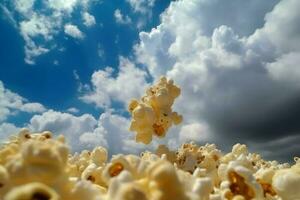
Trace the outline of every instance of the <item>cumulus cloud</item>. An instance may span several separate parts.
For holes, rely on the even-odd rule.
[[[85,12],[82,14],[83,22],[84,20],[84,25],[88,27],[95,25],[96,23],[95,17],[87,12]]]
[[[96,128],[97,124],[97,120],[93,116],[89,114],[85,114],[80,116],[75,116],[71,114],[67,113],[58,112],[58,111],[49,110],[39,115],[35,115],[32,117],[28,126],[32,131],[43,131],[47,130],[51,131],[56,134],[61,134],[65,135],[70,144],[75,151],[83,148],[82,144],[78,142],[79,138],[83,133],[88,132],[92,132]]]
[[[143,93],[145,89],[148,85],[146,80],[147,76],[146,72],[138,68],[129,60],[123,57],[120,57],[119,70],[116,76],[113,75],[114,71],[113,68],[108,67],[103,70],[99,70],[93,73],[91,80],[92,86],[92,90],[79,98],[87,103],[94,103],[97,107],[109,109],[112,103],[113,102],[118,102],[126,105],[131,98],[139,98]]]
[[[108,147],[110,154],[125,153],[136,153],[140,152],[144,145],[139,144],[135,143],[134,137],[134,133],[129,132],[129,119],[117,114],[113,114],[109,111],[108,111],[101,114],[98,121],[98,125],[96,129],[92,132],[86,133],[80,137],[80,141],[84,143],[90,144],[94,144],[97,138],[101,138],[100,141],[104,139],[106,143],[106,147]]]
[[[93,2],[97,2],[97,0],[86,0],[82,1],[76,0],[52,0],[44,1],[40,4],[35,0],[11,0],[13,1],[4,0],[1,4],[1,9],[4,11],[7,18],[19,31],[25,42],[24,51],[25,49],[25,62],[29,64],[35,64],[35,58],[48,52],[56,48],[55,38],[60,32],[65,30],[65,24],[72,24],[73,18],[73,13],[77,10],[83,13],[83,24],[88,27],[95,24],[95,18],[90,14],[88,12],[90,6]],[[67,26],[67,33],[73,37],[82,38],[83,35],[76,26]]]
[[[203,136],[197,123],[206,124],[210,133],[207,140],[212,140],[225,149],[237,142],[242,142],[254,144],[282,139],[288,136],[292,137],[300,132],[300,126],[297,120],[300,116],[299,103],[299,85],[297,80],[299,76],[299,63],[300,27],[299,23],[300,15],[296,8],[300,7],[300,2],[296,0],[274,1],[263,1],[253,0],[239,3],[235,1],[223,2],[219,0],[213,1],[183,0],[170,3],[169,7],[162,15],[160,25],[148,32],[140,32],[140,41],[135,47],[136,60],[147,67],[152,77],[157,78],[161,75],[166,75],[171,78],[182,87],[182,95],[175,104],[175,108],[185,117],[184,127],[180,133],[191,130],[193,139],[196,139],[195,132],[199,132],[199,139]],[[297,149],[284,153],[291,158]]]
[[[0,143],[5,142],[8,138],[9,135],[17,134],[19,132],[20,128],[16,127],[14,124],[8,123],[4,123],[0,124]]]
[[[29,102],[28,100],[21,96],[16,93],[15,93],[4,87],[4,85],[1,80],[0,83],[0,122],[6,120],[8,116],[20,111],[30,113],[38,113],[43,112],[46,110],[44,106],[42,104],[34,102]]]
[[[76,25],[68,24],[67,23],[64,27],[64,30],[65,34],[66,34],[76,39],[83,39],[84,37],[84,35],[79,29]]]
[[[114,15],[115,19],[118,24],[128,24],[132,23],[132,22],[131,18],[127,15],[124,16],[119,9],[116,9],[114,13]]]
[[[209,141],[211,137],[209,128],[206,124],[194,123],[190,123],[192,124],[187,124],[182,126],[180,131],[179,134],[179,138],[180,144],[182,144],[186,142],[198,142],[205,143]]]
[[[111,113],[110,110],[101,114],[98,120],[93,117],[92,115],[86,114],[79,116],[75,116],[71,114],[50,110],[46,112],[32,117],[28,126],[32,131],[42,131],[49,130],[56,134],[64,134],[73,151],[81,151],[85,149],[91,149],[97,146],[103,146],[108,148],[110,154],[125,153],[137,153],[145,146],[134,143],[134,134],[129,131],[129,120],[121,115]],[[12,132],[13,128],[10,124],[6,125],[0,126],[0,131],[5,128]]]

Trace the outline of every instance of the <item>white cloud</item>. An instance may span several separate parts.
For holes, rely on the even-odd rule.
[[[117,23],[122,24],[131,24],[132,22],[131,18],[127,15],[124,16],[119,9],[116,9],[114,13],[114,16]]]
[[[109,111],[102,113],[97,121],[92,115],[86,114],[79,116],[75,116],[71,114],[50,110],[40,115],[36,115],[32,117],[28,126],[32,131],[43,131],[47,130],[52,131],[55,135],[61,134],[65,135],[66,138],[73,151],[80,151],[84,149],[91,149],[96,146],[103,146],[108,148],[110,154],[125,153],[136,153],[142,149],[145,145],[136,144],[134,140],[134,134],[129,131],[129,120],[126,118],[116,114],[113,114]],[[3,127],[10,130],[7,132],[12,132],[13,128],[8,125]]]
[[[74,38],[79,39],[83,39],[84,37],[84,35],[79,29],[76,25],[68,24],[67,23],[64,27],[64,30],[65,34],[66,34]]]
[[[299,93],[299,84],[294,84],[299,76],[300,28],[299,21],[300,15],[297,9],[300,5],[298,0],[272,1],[263,2],[256,0],[238,3],[234,1],[226,2],[219,0],[212,1],[206,0],[201,1],[195,0],[183,0],[173,2],[161,16],[161,23],[149,32],[140,32],[140,42],[135,47],[135,53],[137,61],[146,65],[150,73],[155,79],[162,75],[166,75],[174,79],[176,84],[182,86],[182,95],[175,103],[175,109],[182,113],[185,120],[183,126],[193,130],[198,126],[189,125],[197,123],[207,124],[210,133],[207,140],[213,139],[223,147],[228,146],[235,142],[266,140],[271,137],[284,138],[287,130],[291,135],[300,128],[294,121],[300,114],[298,110],[291,112],[281,112],[290,109],[290,105],[298,105]],[[283,127],[289,127],[284,130]]]
[[[113,69],[108,67],[104,70],[100,70],[93,73],[91,81],[93,87],[91,92],[89,92],[81,97],[80,99],[87,103],[94,103],[97,107],[106,108],[110,108],[112,102],[115,101],[120,102],[126,105],[131,98],[139,98],[143,93],[148,84],[147,85],[146,79],[147,73],[144,71],[138,68],[131,62],[127,59],[120,57],[119,71],[116,77],[113,76]]]
[[[33,38],[37,37],[41,37],[46,42],[52,40],[52,36],[55,32],[54,28],[58,27],[60,25],[60,21],[57,21],[57,19],[52,19],[42,15],[36,14],[35,13],[31,15],[31,18],[27,20],[21,21],[19,26],[21,34],[26,44],[24,48],[25,50],[25,59],[26,63],[30,64],[34,64],[34,58],[43,54],[47,53],[50,49],[46,48],[43,46],[35,42]]]
[[[16,127],[14,124],[8,123],[3,123],[1,124],[0,125],[0,143],[4,141],[8,140],[8,136],[11,135],[13,135],[19,132],[20,128]]]
[[[82,144],[78,143],[79,138],[83,133],[87,132],[91,132],[95,129],[97,125],[97,121],[92,115],[86,114],[79,116],[78,117],[68,113],[64,113],[50,110],[39,115],[35,115],[31,118],[30,123],[28,126],[31,130],[36,131],[43,131],[47,130],[51,131],[56,134],[64,134],[70,144],[74,150],[82,149],[83,148]]]
[[[290,82],[300,88],[300,71],[299,67],[300,63],[300,52],[290,52],[292,53],[285,54],[277,59],[275,62],[269,63],[266,66],[267,69],[272,78],[279,81]]]
[[[196,142],[200,142],[204,143],[209,141],[211,136],[210,133],[211,135],[209,128],[206,124],[194,123],[190,123],[192,124],[187,124],[183,126],[182,127],[179,134],[179,138],[180,144],[182,144],[186,142],[192,142],[190,141]]]
[[[46,110],[44,106],[42,104],[33,102],[28,102],[28,100],[13,92],[5,88],[1,80],[0,82],[0,122],[5,120],[8,116],[16,112],[20,111],[30,113],[36,113],[43,112]]]
[[[74,107],[70,107],[72,108],[68,108],[67,111],[71,113],[78,113],[79,111],[80,110]]]
[[[21,111],[31,113],[40,113],[45,111],[45,107],[39,103],[26,103],[24,104],[20,107],[20,109]]]
[[[35,2],[35,0],[17,0],[19,1],[14,1],[14,4],[17,11],[25,15],[29,14],[29,12],[31,12]]]
[[[73,10],[78,3],[78,0],[63,0],[65,1],[57,0],[48,0],[48,6],[53,9],[57,11],[64,11],[69,13],[73,12]]]
[[[84,23],[85,26],[90,27],[96,24],[96,21],[94,16],[87,12],[84,12],[82,15],[82,16]]]
[[[80,137],[80,141],[84,144],[93,146],[97,145],[96,143],[101,141],[102,145],[108,147],[109,153],[113,155],[119,153],[137,153],[146,146],[139,144],[137,144],[134,139],[134,133],[129,132],[129,120],[121,115],[113,114],[109,111],[106,112],[102,113],[99,119],[97,127],[93,132],[89,132],[84,134]]]
[[[126,0],[130,5],[132,8],[134,12],[139,12],[144,14],[150,11],[148,10],[151,9],[154,5],[156,0]]]
[[[11,1],[5,1],[1,4],[1,8],[4,12],[8,20],[18,29],[25,42],[24,51],[25,49],[25,62],[28,64],[35,64],[35,58],[47,53],[56,48],[55,38],[59,33],[65,29],[65,25],[70,24],[75,21],[72,14],[76,9],[83,14],[83,24],[89,27],[96,23],[95,19],[88,11],[91,4],[99,0],[85,0],[81,1],[77,0],[51,0],[43,1],[40,6],[36,6],[36,0],[13,0]],[[72,36],[82,38],[83,34],[79,31],[77,27],[69,27],[68,33]]]

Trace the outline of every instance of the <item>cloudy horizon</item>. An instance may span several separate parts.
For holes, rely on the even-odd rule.
[[[4,0],[0,5],[1,50],[0,57],[0,140],[4,140],[24,126],[34,131],[50,130],[56,134],[64,134],[73,150],[78,151],[100,145],[106,147],[111,154],[122,153],[138,153],[146,149],[154,149],[159,144],[166,144],[174,149],[185,142],[194,141],[199,144],[214,143],[222,150],[229,151],[234,143],[246,143],[251,151],[262,154],[264,158],[291,162],[294,156],[299,156],[300,148],[300,52],[300,15],[298,11],[300,0],[271,0],[267,1],[255,0],[244,1],[240,0],[179,0],[175,1],[151,0],[131,0],[112,2],[101,0],[49,0],[42,2],[35,0]],[[160,140],[156,139],[151,145],[135,144],[134,133],[128,130],[130,119],[127,110],[127,104],[131,98],[140,98],[147,87],[158,80],[161,75],[170,78],[182,89],[182,95],[175,101],[174,110],[183,115],[184,119],[182,124],[171,129],[166,138]]]

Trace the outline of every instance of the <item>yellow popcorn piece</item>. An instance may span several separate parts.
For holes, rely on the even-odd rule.
[[[9,175],[5,167],[0,165],[0,197],[4,195],[7,191],[9,188]]]
[[[165,145],[159,145],[155,153],[157,153],[155,154],[161,157],[162,155],[166,155],[167,160],[171,162],[172,163],[174,163],[176,160],[176,153],[173,151],[169,150],[169,148]]]
[[[153,165],[149,170],[149,175],[148,175],[150,180],[149,187],[150,195],[150,199],[155,200],[165,200],[169,199],[186,200],[188,199],[178,177],[175,170],[174,166],[169,163],[170,162],[164,161],[163,160],[155,163]]]
[[[116,177],[122,172],[125,170],[131,173],[133,169],[131,167],[129,163],[123,155],[115,155],[111,160],[111,162],[106,165],[102,173],[104,180],[108,185],[112,178]]]
[[[4,198],[4,200],[58,200],[60,199],[59,196],[54,190],[47,186],[41,183],[28,183],[28,184],[17,187],[11,190]]]
[[[130,130],[136,132],[136,141],[141,142],[145,144],[149,144],[152,140],[153,135],[160,138],[165,137],[168,130],[173,124],[177,125],[181,123],[183,117],[177,113],[172,111],[172,106],[175,100],[180,94],[180,88],[175,85],[172,80],[167,80],[167,77],[162,77],[157,84],[154,85],[147,89],[146,95],[142,97],[140,101],[135,99],[131,100],[128,106],[128,110],[131,114],[132,118],[130,126]]]
[[[283,198],[284,199],[300,199],[300,189],[299,191],[300,185],[300,163],[296,163],[295,165],[291,167],[292,168],[278,170],[273,177],[272,182],[273,187],[277,194]]]

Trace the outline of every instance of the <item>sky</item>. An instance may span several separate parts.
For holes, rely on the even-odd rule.
[[[56,134],[64,134],[73,151],[79,151],[100,145],[108,148],[109,154],[126,153],[139,153],[146,149],[153,150],[160,144],[166,144],[173,150],[185,142],[193,141],[199,144],[216,143],[221,150],[229,151],[234,143],[243,143],[248,145],[250,151],[261,153],[265,159],[275,159],[283,162],[292,160],[294,156],[299,156],[300,148],[300,12],[300,1],[296,0],[155,0],[18,0],[1,0],[0,5],[0,84],[0,141],[18,132],[20,128],[26,127],[35,132],[49,130]],[[134,140],[134,133],[129,131],[130,117],[127,111],[127,105],[130,99],[141,97],[147,87],[157,81],[161,75],[170,78],[182,89],[182,93],[174,105],[174,110],[183,115],[184,119],[182,124],[171,128],[165,139],[156,139],[149,145],[137,144]]]

